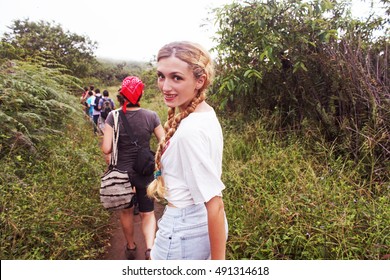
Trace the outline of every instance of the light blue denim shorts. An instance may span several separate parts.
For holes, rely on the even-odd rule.
[[[210,258],[210,244],[208,231],[207,212],[205,205],[202,202],[201,204],[193,205],[183,208],[178,208],[166,206],[163,216],[158,222],[158,228],[154,245],[151,251],[151,258],[154,260],[206,260]],[[226,216],[225,219],[225,227],[227,233],[227,227]]]

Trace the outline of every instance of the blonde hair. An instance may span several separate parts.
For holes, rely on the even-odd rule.
[[[156,172],[161,172],[162,167],[161,160],[162,154],[165,148],[166,144],[175,133],[181,121],[194,111],[199,104],[206,99],[206,90],[211,83],[214,76],[214,70],[212,60],[209,53],[200,45],[195,43],[182,41],[183,42],[173,42],[164,46],[158,51],[157,62],[164,58],[175,57],[187,63],[194,75],[194,79],[199,79],[203,74],[205,77],[204,85],[198,91],[197,95],[194,97],[185,110],[176,114],[174,107],[168,109],[168,115],[167,120],[164,125],[165,137],[160,142],[157,149],[155,157],[155,168]],[[155,180],[148,186],[147,191],[148,196],[158,199],[164,197],[166,191],[163,176],[156,176]]]

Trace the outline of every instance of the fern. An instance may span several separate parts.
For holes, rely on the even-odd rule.
[[[28,124],[31,126],[33,126],[35,128],[39,126],[45,125],[46,121],[45,122],[45,117],[37,113],[31,112],[19,112],[18,115],[17,114],[19,120],[25,124]],[[29,125],[25,125],[27,126]]]
[[[17,131],[22,131],[27,134],[29,134],[29,131],[26,126],[17,119],[10,116],[0,110],[0,117],[2,120],[3,128],[12,128],[9,130],[15,132],[15,128],[16,130]]]
[[[63,102],[53,99],[49,99],[51,100],[45,100],[44,103],[52,108],[52,111],[56,111],[66,113],[66,114],[71,113],[76,113],[76,109],[72,106]],[[68,112],[65,111],[68,110]]]
[[[34,142],[40,141],[44,132],[41,126],[46,126],[49,131],[60,131],[66,124],[66,119],[64,115],[73,115],[82,114],[79,105],[77,98],[69,94],[70,90],[80,86],[76,84],[79,80],[63,73],[60,69],[55,69],[44,67],[40,64],[32,64],[27,62],[17,61],[7,61],[0,66],[0,83],[1,87],[0,102],[0,116],[3,121],[0,133],[0,143],[1,151],[0,158],[9,152],[14,152],[19,145],[30,147],[26,151],[33,151]]]

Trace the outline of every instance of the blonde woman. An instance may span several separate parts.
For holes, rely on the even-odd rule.
[[[161,48],[157,57],[158,86],[163,95],[164,102],[168,107],[168,119],[164,126],[165,136],[159,145],[156,155],[156,164],[155,179],[148,188],[148,195],[166,199],[168,204],[158,225],[159,229],[151,253],[151,259],[225,259],[227,232],[227,225],[222,197],[222,191],[225,187],[221,180],[222,166],[223,140],[222,130],[213,108],[205,101],[207,89],[213,79],[213,65],[209,54],[200,45],[189,42],[173,42]]]

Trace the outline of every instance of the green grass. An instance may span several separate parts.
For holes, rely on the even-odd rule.
[[[231,121],[224,124],[225,143],[223,177],[226,187],[224,199],[229,224],[228,259],[380,259],[390,252],[390,223],[389,182],[374,187],[378,190],[374,196],[367,183],[358,175],[352,162],[342,158],[334,158],[330,152],[326,153],[316,154],[305,148],[304,140],[292,137],[288,140],[281,140],[274,134],[264,129],[259,121],[238,124]]]
[[[0,216],[1,224],[1,259],[95,259],[102,253],[109,236],[108,213],[101,208],[98,191],[100,181],[99,177],[104,169],[104,163],[98,145],[98,140],[93,136],[91,124],[85,123],[69,124],[65,132],[47,138],[38,148],[39,154],[33,157],[21,156],[4,158],[3,165],[5,169],[1,172],[0,189],[1,212]]]
[[[0,155],[2,166],[0,173],[0,259],[97,259],[103,251],[109,237],[109,214],[100,206],[99,195],[100,176],[103,172],[105,165],[99,146],[99,141],[93,133],[92,125],[83,114],[79,98],[71,94],[72,90],[77,90],[78,79],[63,74],[57,69],[50,69],[20,61],[3,63],[0,68],[1,102],[0,113],[4,119],[0,132]]]

